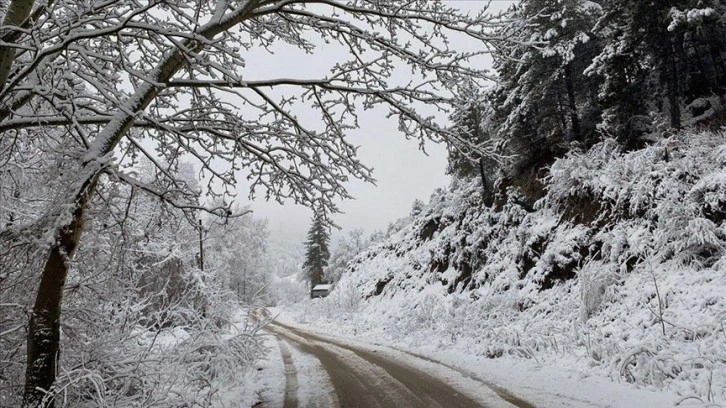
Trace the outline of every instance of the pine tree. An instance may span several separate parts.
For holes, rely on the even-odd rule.
[[[311,294],[312,296],[312,288],[323,282],[324,271],[328,264],[330,258],[329,245],[330,237],[328,228],[323,215],[317,212],[312,219],[312,224],[307,235],[305,259],[303,265],[303,269],[306,277],[310,284]]]
[[[588,74],[601,76],[599,99],[604,111],[601,129],[628,147],[638,147],[640,136],[652,130],[650,125],[657,116],[667,117],[667,125],[678,130],[684,123],[684,108],[697,99],[723,94],[726,83],[726,70],[723,62],[726,55],[726,30],[724,24],[724,6],[717,1],[705,0],[675,0],[641,1],[612,0],[600,2],[605,12],[597,28],[607,45],[587,70]]]
[[[458,136],[469,141],[474,145],[481,145],[487,142],[490,138],[484,129],[483,125],[486,108],[483,92],[474,85],[470,84],[460,90],[460,100],[456,109],[450,117],[453,124],[452,129]],[[469,150],[464,151],[451,145],[448,148],[448,159],[447,174],[460,178],[470,178],[479,174],[479,167],[478,162],[482,155]]]
[[[495,54],[495,68],[499,77],[498,86],[490,93],[489,104],[492,108],[492,119],[497,137],[508,141],[509,149],[514,159],[509,172],[514,176],[532,168],[548,164],[554,158],[568,150],[570,142],[590,142],[594,137],[599,110],[592,102],[597,86],[582,73],[601,47],[599,39],[591,31],[602,10],[592,3],[579,0],[524,0],[509,13],[511,23],[501,29],[498,35],[519,40],[498,49]]]

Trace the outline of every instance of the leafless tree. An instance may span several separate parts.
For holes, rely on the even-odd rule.
[[[242,168],[248,175],[252,192],[261,191],[266,198],[318,205],[334,213],[334,199],[349,197],[343,183],[351,177],[372,181],[371,170],[356,158],[356,148],[345,138],[348,131],[359,126],[356,109],[384,106],[406,137],[466,144],[420,109],[424,104],[448,112],[458,83],[485,80],[486,72],[478,67],[475,57],[500,40],[487,34],[498,19],[482,13],[467,17],[439,0],[218,0],[213,2],[166,0],[10,0],[3,11],[0,39],[0,164],[27,170],[22,150],[30,151],[46,170],[58,165],[61,170],[48,177],[47,199],[38,211],[13,213],[2,234],[7,237],[31,236],[44,244],[45,258],[37,273],[37,294],[28,329],[25,406],[53,404],[42,399],[55,382],[62,298],[70,260],[80,243],[85,212],[103,180],[127,183],[186,211],[203,210],[225,216],[230,209],[221,207],[203,208],[181,198],[197,194],[169,170],[182,157],[196,159],[204,171],[213,195],[226,195],[234,191],[236,173]],[[322,45],[344,47],[347,57],[333,65],[327,75],[314,78],[249,78],[242,74],[245,64],[265,64],[245,56],[262,48],[272,51],[279,43],[300,48],[314,59]],[[144,156],[156,164],[167,188],[163,190],[135,178],[132,169],[135,158]],[[481,41],[481,52],[458,52],[452,45],[459,36]],[[317,113],[317,121],[301,120],[301,108]],[[404,67],[408,70],[404,81],[394,80]]]

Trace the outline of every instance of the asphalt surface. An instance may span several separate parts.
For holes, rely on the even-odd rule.
[[[459,389],[450,381],[446,381],[411,365],[405,361],[414,358],[433,363],[422,356],[408,355],[409,359],[397,358],[392,354],[341,343],[332,339],[273,321],[266,329],[277,336],[284,365],[286,384],[283,408],[333,407],[350,408],[435,408],[514,407],[531,408],[530,404],[484,383],[475,383],[474,388],[485,387],[490,396],[491,402],[483,401],[480,393]],[[306,399],[304,403],[298,398],[298,374],[293,357],[288,347],[294,348],[296,352],[311,356],[317,359],[330,380],[333,389],[326,392],[322,387],[319,401]]]

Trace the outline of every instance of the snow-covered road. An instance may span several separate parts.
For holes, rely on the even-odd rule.
[[[353,345],[276,322],[269,325],[268,330],[276,336],[285,373],[283,408],[308,407],[413,407],[532,407],[528,403],[503,392],[494,390],[484,383],[455,370],[413,355],[377,346],[364,347],[358,344]],[[265,406],[274,407],[279,401],[266,401]]]
[[[660,408],[691,405],[681,397],[669,392],[638,389],[629,384],[615,383],[605,378],[585,375],[566,367],[548,367],[533,361],[511,358],[488,359],[452,348],[437,351],[435,346],[423,347],[421,339],[410,342],[417,347],[394,344],[359,331],[354,337],[340,335],[335,327],[325,324],[301,324],[292,320],[284,311],[276,309],[271,313],[263,308],[252,313],[256,320],[266,320],[275,315],[275,321],[265,327],[267,357],[258,363],[252,384],[244,388],[257,394],[254,406],[268,408],[399,407],[501,407],[614,408]],[[231,393],[224,407],[248,407]]]

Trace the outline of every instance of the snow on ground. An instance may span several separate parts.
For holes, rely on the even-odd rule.
[[[310,322],[310,318],[302,318],[310,309],[297,305],[298,310],[286,310],[274,309],[273,314],[278,314],[277,321],[330,337],[341,343],[372,349],[383,346],[390,355],[440,378],[447,378],[459,387],[472,387],[471,383],[461,378],[453,380],[449,367],[491,385],[497,391],[528,402],[537,407],[583,408],[588,407],[616,408],[651,407],[672,407],[682,398],[673,393],[638,389],[630,384],[615,383],[605,378],[587,375],[570,367],[555,367],[542,365],[534,361],[508,357],[493,359],[473,355],[454,343],[448,349],[442,349],[430,339],[413,336],[393,342],[379,331],[363,332],[348,319],[349,324],[338,321],[331,324],[321,320],[306,324],[299,323],[301,319]],[[689,406],[689,402],[685,402],[680,406]],[[431,360],[425,362],[421,357]]]
[[[236,382],[232,384],[227,384],[219,386],[217,397],[212,400],[211,408],[247,408],[255,405],[262,401],[261,395],[264,390],[273,388],[278,385],[279,380],[279,376],[272,371],[277,367],[274,363],[269,367],[267,367],[268,361],[261,361],[257,366],[257,370],[248,371],[238,376]],[[275,406],[282,406],[282,400]]]
[[[275,407],[282,406],[284,397],[285,383],[284,366],[280,350],[275,336],[268,334],[264,334],[264,341],[265,347],[268,352],[266,356],[258,362],[251,378],[254,380],[250,385],[257,397],[256,403],[263,403],[263,406]],[[251,404],[247,406],[252,406],[255,404]]]
[[[301,303],[288,318],[327,332],[360,337],[427,353],[459,353],[451,360],[477,361],[472,370],[485,376],[499,369],[507,382],[513,382],[521,372],[524,378],[557,378],[558,391],[529,393],[534,399],[555,394],[563,387],[576,400],[615,406],[671,406],[680,401],[718,407],[726,406],[726,175],[726,132],[681,133],[638,151],[624,151],[607,139],[586,152],[574,152],[553,164],[546,182],[545,197],[532,206],[523,205],[516,193],[510,191],[508,199],[491,208],[481,204],[480,181],[456,182],[447,190],[438,190],[419,214],[398,226],[387,239],[362,252],[352,262],[328,298]],[[641,399],[628,391],[638,388],[661,392],[660,400]],[[537,383],[536,390],[547,389],[549,382]],[[507,379],[505,367],[517,367]]]
[[[253,368],[241,369],[239,374],[230,381],[218,384],[213,384],[218,390],[216,397],[212,402],[212,408],[246,408],[254,406],[260,403],[273,407],[282,406],[284,394],[280,390],[285,390],[284,368],[276,338],[268,334],[261,334],[260,339],[262,348],[265,353],[264,357],[256,362]],[[255,319],[248,318],[248,310],[239,309],[234,315],[231,328],[228,337],[232,337],[239,334],[248,332],[249,326],[258,323]]]
[[[331,407],[336,405],[334,398],[335,392],[332,384],[320,361],[315,357],[300,351],[293,346],[288,346],[295,366],[298,384],[298,394],[297,392],[298,404],[300,407],[319,408]]]
[[[639,151],[624,151],[607,139],[586,152],[574,152],[552,165],[544,198],[532,206],[523,206],[515,192],[495,207],[482,206],[479,181],[460,182],[433,194],[429,204],[416,215],[396,225],[387,238],[361,253],[353,260],[329,297],[292,305],[280,318],[321,332],[394,347],[436,358],[543,407],[611,407],[726,406],[726,167],[726,132],[687,133],[683,132]]]

